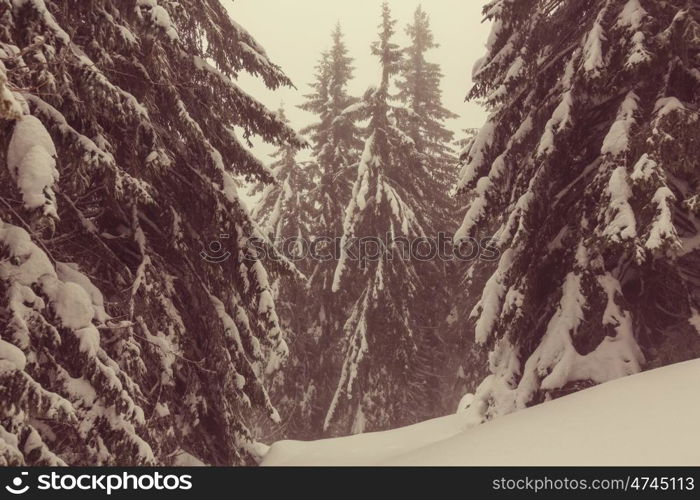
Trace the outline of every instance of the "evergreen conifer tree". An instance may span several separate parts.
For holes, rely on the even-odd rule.
[[[476,63],[471,98],[483,99],[493,112],[466,155],[459,188],[474,196],[457,236],[492,235],[502,254],[471,314],[476,341],[488,347],[490,375],[480,386],[471,410],[477,419],[490,418],[584,386],[700,355],[700,340],[690,322],[700,308],[698,227],[700,60],[700,11],[694,1],[588,0],[579,2],[494,0],[485,7],[486,18],[494,22],[485,57]]]
[[[398,91],[396,98],[399,105],[394,110],[398,125],[413,141],[418,152],[422,153],[428,174],[433,181],[425,186],[433,189],[420,193],[421,210],[425,213],[434,238],[440,233],[451,234],[456,229],[454,213],[459,207],[456,198],[445,194],[454,187],[457,177],[456,157],[453,147],[454,133],[445,126],[445,120],[457,118],[456,114],[444,107],[442,103],[441,81],[443,76],[439,64],[429,61],[429,52],[439,47],[431,30],[429,16],[420,5],[415,10],[412,21],[405,30],[411,43],[402,51],[402,59],[396,84]],[[453,390],[455,377],[458,372],[455,367],[463,362],[465,353],[458,330],[447,324],[447,303],[443,301],[459,283],[459,264],[453,260],[440,262],[436,272],[423,285],[433,292],[434,301],[433,316],[426,316],[421,345],[419,349],[420,365],[430,389],[426,395],[428,399],[423,404],[423,419],[432,418],[453,411],[459,393]]]
[[[278,118],[234,83],[239,72],[250,72],[272,89],[291,83],[248,32],[234,22],[217,0],[167,2],[159,0],[68,2],[57,0],[0,1],[0,384],[0,462],[15,465],[68,464],[172,464],[188,454],[211,464],[245,463],[257,453],[245,416],[258,408],[274,420],[280,419],[265,390],[265,374],[276,369],[288,351],[274,306],[266,266],[249,251],[249,238],[261,236],[237,195],[235,175],[242,175],[252,182],[271,182],[274,176],[243,144],[253,134],[273,143],[299,147],[303,141]],[[199,257],[200,251],[222,234],[228,238],[227,258],[214,262]],[[279,273],[291,267],[284,259],[273,259],[267,267]]]
[[[346,114],[369,119],[368,134],[351,197],[345,212],[340,258],[334,274],[333,291],[347,293],[353,304],[344,325],[344,357],[338,384],[324,424],[342,432],[361,432],[399,426],[416,420],[416,410],[425,400],[426,385],[421,377],[419,359],[423,320],[434,312],[432,304],[425,296],[427,289],[423,281],[435,267],[434,261],[424,262],[411,258],[409,246],[418,239],[429,235],[429,220],[421,209],[422,193],[428,192],[434,182],[424,155],[418,151],[412,138],[398,127],[390,94],[391,81],[399,69],[402,54],[392,39],[396,27],[388,6],[384,2],[378,42],[373,43],[373,53],[379,58],[382,71],[379,86],[368,90],[359,104],[346,110]]]
[[[348,94],[348,85],[352,78],[353,69],[352,62],[343,39],[341,28],[339,24],[333,29],[331,50],[323,53],[317,69],[316,81],[311,85],[313,92],[306,96],[306,101],[299,107],[318,116],[318,121],[302,131],[309,135],[313,150],[313,161],[319,176],[316,187],[309,191],[310,204],[313,211],[312,233],[317,241],[314,250],[319,257],[336,255],[335,241],[342,236],[342,224],[345,206],[350,198],[357,165],[362,149],[362,132],[355,123],[355,117],[345,111],[358,104],[359,99]],[[337,332],[340,327],[338,313],[342,313],[342,299],[331,292],[336,259],[314,258],[309,271],[309,293],[318,298],[308,308],[311,329],[325,341],[337,336]]]
[[[275,386],[274,397],[284,414],[283,425],[287,436],[300,439],[314,439],[323,436],[323,421],[335,388],[333,376],[340,361],[339,348],[348,299],[342,293],[334,294],[331,290],[333,279],[337,242],[342,234],[343,213],[352,189],[352,181],[362,147],[361,134],[353,118],[343,112],[350,106],[357,103],[358,99],[349,95],[347,87],[352,77],[352,62],[344,42],[341,28],[338,24],[332,32],[330,49],[322,54],[317,68],[316,79],[311,85],[312,91],[300,107],[316,115],[319,120],[303,130],[308,136],[312,145],[312,157],[303,170],[304,179],[292,185],[292,190],[304,192],[306,214],[291,211],[288,216],[308,219],[305,258],[297,263],[308,279],[300,286],[299,282],[284,277],[279,283],[280,294],[285,296],[290,323],[290,336],[296,347]]]
[[[313,165],[299,163],[296,159],[299,147],[293,144],[282,144],[272,155],[274,161],[270,166],[275,182],[264,185],[257,184],[253,192],[262,191],[260,199],[251,213],[264,235],[288,257],[297,257],[305,254],[300,247],[311,238],[310,217],[312,210],[312,205],[308,195],[317,176],[313,171]],[[284,109],[280,108],[276,114],[284,124],[289,124]]]
[[[398,93],[397,98],[405,106],[405,113],[398,113],[399,124],[413,140],[418,150],[431,156],[447,165],[451,165],[454,160],[454,155],[451,145],[455,134],[444,126],[444,120],[456,118],[456,114],[442,106],[442,93],[440,87],[442,73],[439,64],[430,62],[425,58],[427,52],[440,46],[435,42],[428,15],[419,5],[414,14],[413,22],[407,26],[406,31],[411,43],[404,51],[404,59],[400,67],[400,76],[397,80]]]
[[[314,261],[309,255],[309,246],[313,239],[316,223],[314,215],[318,210],[310,193],[317,186],[320,177],[317,162],[297,162],[298,147],[284,143],[272,156],[275,160],[271,167],[276,182],[262,187],[262,194],[253,211],[253,217],[258,223],[262,232],[286,259],[291,259],[299,272],[282,274],[274,277],[272,285],[276,307],[290,343],[295,345],[283,369],[279,370],[269,384],[271,398],[283,418],[280,426],[263,419],[258,425],[264,437],[279,438],[281,430],[286,437],[301,438],[311,438],[320,436],[320,425],[313,426],[313,408],[317,394],[314,382],[320,354],[317,347],[318,338],[308,333],[312,322],[308,314],[317,301],[311,299],[307,274],[313,269]],[[277,114],[287,124],[284,110],[280,109]]]
[[[343,213],[352,189],[352,179],[362,147],[361,132],[350,114],[344,113],[347,108],[357,103],[358,99],[349,95],[347,87],[352,77],[353,68],[339,24],[332,30],[330,50],[322,52],[312,89],[300,108],[317,115],[318,120],[304,129],[312,145],[312,158],[294,178],[284,177],[288,192],[304,200],[303,204],[280,206],[281,188],[268,187],[257,209],[258,218],[266,225],[274,218],[278,232],[289,235],[302,218],[305,238],[304,258],[296,262],[307,278],[304,282],[286,277],[278,281],[278,294],[285,299],[277,302],[286,313],[282,316],[288,323],[290,335],[297,346],[284,369],[276,378],[273,397],[285,415],[283,424],[286,436],[303,439],[320,438],[323,433],[323,420],[335,387],[332,376],[339,362],[339,347],[348,299],[342,293],[334,294],[331,290],[333,279],[337,242],[342,234]]]

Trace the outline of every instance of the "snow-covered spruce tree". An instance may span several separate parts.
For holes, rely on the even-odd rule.
[[[305,334],[312,322],[306,309],[313,308],[316,301],[309,298],[308,280],[298,273],[274,276],[272,286],[276,307],[289,342],[296,345],[295,351],[290,354],[283,369],[279,370],[268,384],[271,399],[282,416],[281,426],[262,418],[258,426],[262,435],[270,439],[278,439],[282,437],[307,438],[319,435],[317,429],[315,434],[309,433],[310,421],[310,406],[313,394],[311,374],[315,372],[318,361],[315,338]],[[314,236],[312,213],[317,210],[310,192],[317,187],[319,178],[318,167],[315,162],[297,162],[296,158],[298,150],[294,145],[284,144],[272,155],[275,160],[271,166],[276,182],[262,187],[262,194],[252,213],[264,235],[272,241],[280,254],[292,259],[297,269],[306,276],[315,264],[309,257],[309,243]],[[281,108],[278,113],[282,121],[287,122],[284,112]]]
[[[496,0],[485,6],[486,17],[494,22],[485,57],[476,64],[471,98],[483,98],[493,112],[466,157],[459,187],[464,191],[473,188],[473,199],[457,237],[491,233],[502,253],[473,312],[476,341],[490,347],[490,375],[480,386],[471,411],[478,420],[505,413],[591,383],[599,383],[653,366],[700,356],[700,337],[689,323],[700,307],[700,256],[697,207],[700,142],[700,13],[697,2],[628,0],[543,1]]]
[[[301,108],[317,116],[317,121],[302,130],[309,136],[313,151],[310,168],[315,185],[305,193],[309,207],[311,236],[309,251],[314,250],[301,266],[308,278],[305,291],[296,295],[296,312],[302,321],[289,333],[298,347],[292,354],[282,376],[296,381],[298,390],[292,400],[287,396],[283,400],[291,403],[283,416],[288,436],[306,439],[322,437],[325,416],[336,387],[335,375],[342,360],[339,350],[342,339],[342,330],[350,300],[343,292],[333,293],[332,286],[336,263],[335,247],[342,234],[344,210],[350,198],[358,160],[362,151],[362,131],[358,128],[352,115],[343,111],[358,102],[357,98],[349,95],[347,88],[353,73],[352,60],[347,51],[340,25],[336,25],[331,36],[331,47],[321,55],[311,93],[307,94]],[[280,284],[281,288],[295,285],[285,279]]]
[[[478,128],[468,128],[462,130],[462,135],[454,140],[454,146],[456,146],[460,152],[459,154],[460,160],[466,159],[476,138],[478,134],[479,130]]]
[[[357,162],[358,156],[362,149],[361,133],[354,121],[344,111],[352,105],[358,102],[358,98],[349,95],[347,87],[353,76],[352,58],[348,54],[340,24],[337,24],[331,35],[332,41],[330,50],[323,52],[318,64],[314,82],[310,84],[312,90],[300,108],[318,116],[318,121],[301,131],[309,135],[313,146],[313,155],[320,167],[324,176],[323,188],[313,195],[323,204],[322,216],[319,223],[334,227],[339,227],[338,219],[342,220],[342,206],[338,207],[338,202],[331,203],[331,199],[340,196],[349,197],[344,187],[338,187],[336,182],[331,182],[343,171]]]
[[[233,175],[244,175],[251,181],[272,181],[272,175],[237,138],[234,127],[272,142],[302,143],[287,126],[233,83],[242,70],[261,77],[271,89],[290,82],[245,30],[232,21],[217,0],[161,2],[155,0],[71,2],[52,0],[0,0],[0,395],[0,461],[5,464],[175,464],[186,452],[210,464],[235,464],[250,460],[255,443],[244,421],[251,406],[278,418],[263,385],[265,371],[274,369],[286,351],[264,264],[249,254],[246,243],[256,228],[237,196]],[[215,265],[198,257],[202,248],[225,232],[229,237],[231,258]],[[275,271],[289,265],[279,260],[269,263]]]
[[[417,149],[435,159],[436,165],[442,167],[440,174],[447,180],[454,179],[457,173],[451,173],[454,169],[454,152],[451,145],[454,136],[453,132],[445,127],[444,121],[458,116],[442,106],[442,93],[440,87],[442,73],[439,64],[426,61],[426,52],[438,47],[430,27],[429,16],[420,6],[415,10],[413,22],[407,26],[406,31],[411,43],[404,51],[404,59],[400,66],[400,76],[397,80],[398,93],[397,98],[404,106],[397,115],[399,125],[413,140]]]
[[[253,210],[252,215],[263,234],[287,256],[303,256],[303,250],[299,247],[310,238],[310,215],[313,207],[308,194],[313,187],[316,175],[313,169],[314,165],[300,164],[295,160],[300,147],[294,144],[282,144],[272,155],[274,161],[270,166],[275,182],[268,184],[259,184],[254,187],[253,194],[261,190],[261,197]],[[283,108],[280,108],[277,113],[279,120],[288,125],[289,123]],[[282,248],[285,244],[288,248]],[[303,260],[300,265],[304,265]]]
[[[344,353],[339,382],[325,420],[325,426],[335,432],[361,432],[399,426],[416,420],[416,410],[427,399],[418,364],[422,321],[433,312],[431,303],[424,295],[427,289],[421,280],[435,267],[433,262],[419,262],[409,258],[409,242],[428,235],[427,220],[420,208],[423,193],[430,191],[426,184],[433,183],[424,156],[418,152],[412,139],[397,127],[390,103],[389,87],[401,59],[398,47],[391,41],[395,25],[386,2],[383,7],[379,41],[373,45],[373,51],[380,59],[382,74],[380,86],[367,90],[361,103],[348,110],[349,114],[369,118],[368,137],[360,162],[350,201],[345,212],[341,250],[334,277],[333,291],[347,293],[354,301],[344,326]]]
[[[398,126],[413,140],[417,150],[423,154],[430,175],[434,181],[430,186],[435,190],[421,193],[424,202],[421,208],[428,218],[434,235],[440,232],[451,234],[456,229],[454,213],[459,210],[458,200],[445,194],[454,187],[458,175],[457,160],[453,147],[454,133],[445,126],[445,121],[458,117],[443,106],[441,87],[442,73],[439,64],[428,61],[429,52],[439,46],[432,32],[428,13],[419,4],[414,13],[413,20],[405,29],[411,43],[404,50],[396,85],[398,89],[397,99],[401,106],[395,109]],[[426,419],[453,411],[454,405],[460,396],[460,385],[454,385],[455,376],[464,360],[464,349],[456,347],[464,340],[459,330],[446,324],[446,317],[437,306],[432,317],[428,317],[423,342],[419,350],[431,388],[428,394],[432,402],[426,404],[427,413],[422,417]],[[459,267],[455,261],[440,262],[443,271],[425,285],[434,291],[436,299],[444,295],[444,291],[454,289],[459,282]]]
[[[310,204],[314,207],[313,220],[313,235],[333,238],[341,236],[344,210],[350,197],[357,164],[363,147],[362,132],[357,126],[353,114],[344,112],[358,103],[359,99],[349,95],[347,87],[353,76],[352,58],[348,54],[339,23],[333,31],[331,49],[321,54],[315,80],[311,85],[313,92],[305,96],[306,100],[299,108],[317,115],[319,120],[301,131],[309,135],[313,150],[313,159],[320,176],[317,186],[309,192]],[[332,285],[335,263],[331,260],[326,261],[316,260],[310,273],[312,287],[319,291],[329,291]],[[324,300],[331,297],[325,297],[315,303],[322,317],[329,316],[323,311],[327,306]]]
[[[318,65],[315,81],[310,85],[313,91],[305,96],[305,101],[300,108],[316,115],[319,120],[301,131],[310,137],[315,168],[319,175],[317,185],[309,193],[310,203],[313,208],[313,232],[315,236],[338,237],[342,236],[342,225],[344,210],[350,197],[357,164],[363,147],[362,132],[358,127],[352,114],[344,111],[358,103],[359,99],[349,95],[347,87],[353,76],[352,58],[348,54],[339,23],[331,34],[332,42],[330,50],[323,52]],[[327,291],[331,288],[335,266],[334,262],[316,260],[310,272],[312,286],[319,291]],[[314,304],[320,309],[324,309],[324,301],[320,300]]]
[[[324,418],[335,388],[334,375],[340,362],[338,352],[348,299],[340,293],[334,295],[331,290],[335,268],[333,241],[342,235],[343,212],[352,191],[352,183],[362,146],[361,133],[351,116],[343,112],[359,100],[348,95],[347,86],[352,77],[353,69],[339,23],[332,32],[330,49],[321,54],[312,88],[300,108],[316,115],[319,120],[302,130],[309,136],[313,148],[311,161],[304,163],[304,170],[289,181],[289,191],[303,200],[304,206],[281,208],[274,219],[280,233],[293,238],[294,229],[303,221],[303,233],[306,243],[306,258],[295,263],[309,277],[304,283],[285,277],[277,282],[278,304],[283,320],[289,322],[287,332],[296,349],[292,352],[283,370],[276,375],[272,388],[272,399],[283,415],[282,426],[265,431],[273,438],[279,438],[281,429],[285,436],[300,439],[314,439],[322,436]],[[267,188],[265,196],[258,205],[257,214],[264,225],[269,225],[268,221],[279,198],[279,189]],[[289,242],[285,254],[294,250]]]

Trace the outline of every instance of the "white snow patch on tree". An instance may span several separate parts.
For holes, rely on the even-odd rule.
[[[148,12],[151,23],[164,31],[166,35],[170,40],[174,41],[179,39],[179,36],[172,22],[169,14],[165,8],[158,4],[157,0],[137,0],[137,6]]]
[[[625,66],[628,68],[632,67],[650,60],[651,56],[644,46],[644,44],[646,37],[644,33],[639,31],[632,36],[632,49],[629,54]]]
[[[487,177],[481,177],[477,183],[475,190],[476,196],[472,201],[460,227],[455,234],[455,241],[458,241],[468,236],[474,227],[482,220],[485,215],[488,204],[486,194],[492,185],[491,180]]]
[[[642,26],[642,21],[647,14],[646,10],[641,6],[639,0],[629,0],[619,15],[617,24],[620,26],[626,27],[632,30],[637,30]]]
[[[656,205],[657,213],[652,223],[648,238],[645,243],[646,248],[653,250],[659,250],[665,245],[669,245],[674,248],[680,248],[681,244],[678,238],[677,232],[673,223],[673,211],[672,206],[676,198],[672,191],[666,185],[658,188],[651,201]]]
[[[176,453],[175,458],[173,462],[173,466],[180,467],[197,467],[206,466],[208,465],[197,458],[193,455],[183,450]]]
[[[80,272],[78,266],[72,263],[65,263],[57,262],[55,267],[58,278],[62,281],[74,283],[80,286],[90,297],[94,313],[94,320],[101,324],[110,319],[105,309],[104,298],[99,289],[91,282],[89,278]]]
[[[682,102],[678,98],[674,97],[666,97],[660,99],[656,102],[654,111],[656,116],[656,122],[671,113],[677,111],[681,111],[686,109]]]
[[[577,329],[584,317],[584,310],[586,306],[586,299],[581,290],[581,277],[573,272],[568,274],[562,287],[562,296],[556,312],[550,320],[544,337],[536,352],[528,361],[525,366],[525,375],[520,385],[526,386],[530,377],[546,375],[541,382],[540,387],[545,390],[563,387],[569,380],[577,354],[571,342],[571,336],[576,334]],[[525,391],[527,400],[522,401],[523,405],[529,401],[530,391]]]
[[[635,216],[629,201],[632,196],[632,191],[627,181],[627,173],[625,167],[618,167],[612,172],[608,186],[607,192],[610,197],[610,203],[606,213],[607,225],[604,230],[604,235],[613,241],[620,242],[634,238],[637,234]]]
[[[25,209],[32,210],[42,208],[43,214],[57,218],[57,212],[55,195],[52,188],[58,182],[59,174],[56,168],[56,151],[55,146],[47,130],[39,119],[31,115],[23,115],[16,123],[7,151],[7,163],[11,174],[22,194]]]
[[[560,103],[554,111],[550,119],[546,125],[538,147],[537,154],[539,156],[550,154],[555,148],[555,138],[557,134],[567,128],[571,121],[571,114],[573,106],[573,96],[571,90],[566,90],[563,94]]]
[[[21,117],[24,111],[21,101],[22,101],[21,97],[13,92],[7,86],[7,79],[4,64],[0,60],[0,117],[7,119],[17,119]],[[0,54],[5,52],[0,48]]]
[[[574,347],[572,339],[585,316],[586,299],[583,293],[581,276],[572,271],[567,276],[562,287],[562,297],[555,313],[548,325],[546,333],[537,349],[527,361],[523,370],[523,377],[515,392],[517,408],[523,408],[528,404],[538,387],[544,390],[552,390],[561,388],[571,382],[586,380],[601,383],[641,371],[644,357],[634,337],[631,313],[620,308],[615,299],[622,295],[619,281],[609,274],[598,276],[598,282],[608,299],[602,320],[603,325],[609,325],[616,331],[615,336],[606,336],[595,350],[583,356]],[[539,387],[537,382],[541,378]]]
[[[471,312],[471,318],[477,317],[475,329],[475,339],[477,343],[482,344],[486,342],[492,333],[503,306],[503,300],[507,290],[505,283],[506,275],[512,264],[513,254],[513,249],[508,249],[503,253],[499,262],[498,268],[485,285],[481,299]]]
[[[599,15],[587,37],[584,47],[584,69],[589,73],[595,76],[599,74],[604,65],[603,42],[607,40],[601,23],[606,10],[604,8]]]
[[[698,334],[700,334],[700,313],[697,309],[692,309],[692,313],[690,319],[689,317],[689,322],[695,329]]]
[[[644,181],[648,181],[651,179],[652,175],[658,166],[656,162],[650,158],[648,154],[644,153],[640,158],[633,168],[633,172],[630,176],[630,179],[635,182]]]
[[[14,368],[21,371],[26,367],[26,358],[21,349],[10,343],[0,338],[0,360],[4,360],[8,361],[14,365]]]
[[[630,135],[631,129],[635,123],[635,114],[638,108],[638,97],[634,91],[630,91],[627,95],[620,107],[616,120],[613,124],[604,140],[601,150],[601,155],[609,154],[615,156],[624,153],[629,150]]]
[[[486,160],[486,153],[493,142],[496,128],[494,118],[487,120],[485,125],[481,128],[472,145],[468,155],[468,160],[460,172],[460,179],[457,186],[458,190],[463,189],[474,181],[482,168]]]
[[[73,282],[62,283],[57,279],[51,278],[43,279],[43,284],[45,289],[52,289],[53,301],[53,308],[56,315],[60,320],[62,325],[68,328],[75,329],[83,328],[90,325],[94,314],[91,298],[81,286]]]

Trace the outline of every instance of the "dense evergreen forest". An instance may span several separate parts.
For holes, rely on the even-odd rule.
[[[378,81],[359,96],[350,91],[355,69],[341,23],[328,27],[328,42],[307,82],[295,82],[313,122],[295,131],[284,110],[269,109],[239,85],[244,72],[273,90],[294,86],[283,70],[286,61],[271,61],[264,49],[218,0],[0,0],[0,465],[249,465],[259,463],[271,442],[286,439],[313,439],[391,429],[460,411],[474,425],[590,386],[700,356],[700,6],[688,0],[492,0],[483,7],[484,19],[493,26],[484,57],[475,63],[467,99],[480,102],[490,115],[480,130],[454,133],[448,122],[458,116],[442,102],[442,68],[433,55],[442,35],[432,30],[428,3],[417,7],[409,23],[398,24],[386,2],[368,21]],[[277,148],[269,166],[252,144],[255,137]]]

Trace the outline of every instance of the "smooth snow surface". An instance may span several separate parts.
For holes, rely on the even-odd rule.
[[[670,465],[700,465],[700,435],[697,431],[697,423],[700,419],[700,400],[697,389],[700,385],[700,359],[619,379],[518,412],[469,429],[463,414],[453,415],[394,430],[312,442],[282,441],[274,444],[261,465],[292,465],[447,465],[460,466],[477,465],[529,466],[552,465]]]

